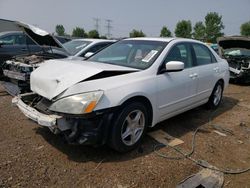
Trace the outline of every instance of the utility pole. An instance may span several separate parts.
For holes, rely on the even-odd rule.
[[[111,30],[113,27],[111,25],[112,20],[108,19],[106,19],[106,21],[107,25],[105,26],[107,29],[107,35],[106,33],[107,38],[111,38],[112,34],[111,35]]]
[[[94,26],[96,31],[99,33],[99,25],[100,19],[98,18],[93,18],[94,22],[95,22]]]

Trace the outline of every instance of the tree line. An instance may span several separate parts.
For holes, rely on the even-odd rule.
[[[106,39],[106,36],[100,36],[98,31],[96,30],[90,30],[89,32],[85,32],[84,28],[79,27],[75,27],[72,32],[72,37],[87,38],[101,38]],[[59,24],[60,25],[56,25],[55,31],[58,36],[70,36],[69,34],[65,33],[65,29],[63,25]]]
[[[216,39],[219,37],[224,36],[224,33],[222,32],[225,27],[222,20],[222,16],[220,15],[216,12],[210,12],[205,16],[204,21],[199,21],[195,23],[193,27],[192,28],[192,24],[190,20],[182,20],[177,23],[175,28],[174,33],[176,37],[188,38],[192,38],[206,42],[216,43]],[[74,28],[71,36],[73,37],[94,38],[107,38],[104,36],[99,36],[99,34],[97,30],[92,30],[87,33],[83,28],[77,27],[75,28]],[[242,24],[240,28],[240,32],[242,36],[250,36],[250,21],[247,22]],[[160,37],[172,37],[173,35],[171,31],[169,30],[167,26],[163,26],[160,32]],[[139,30],[133,29],[129,34],[130,37],[144,37],[147,35],[141,30]],[[56,27],[56,31],[57,35],[62,36],[66,36],[65,30],[63,26],[64,25],[57,25]]]
[[[182,20],[177,23],[175,28],[174,33],[176,37],[188,38],[192,38],[206,42],[216,43],[216,39],[219,37],[224,36],[224,34],[222,31],[225,27],[222,20],[222,16],[215,12],[209,12],[205,17],[204,22],[200,21],[196,22],[192,28],[192,24],[190,20]],[[242,24],[240,28],[240,32],[242,36],[250,36],[250,21],[247,22]],[[173,35],[169,29],[168,30],[167,26],[163,26],[160,33],[160,37],[172,37]],[[146,36],[142,31],[134,30],[130,33],[130,37],[142,37]]]

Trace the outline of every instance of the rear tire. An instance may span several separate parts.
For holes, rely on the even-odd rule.
[[[220,82],[217,82],[214,88],[210,97],[209,96],[209,100],[206,105],[208,109],[214,109],[218,108],[218,107],[220,104],[222,100],[223,90],[223,85],[222,81],[218,81]]]
[[[134,149],[139,146],[146,132],[149,122],[149,114],[144,104],[139,102],[131,102],[122,108],[115,119],[112,129],[110,137],[110,144],[109,142],[110,147],[119,152],[127,152]]]

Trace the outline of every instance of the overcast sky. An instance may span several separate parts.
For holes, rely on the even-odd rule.
[[[83,0],[0,0],[0,18],[5,19],[16,20],[39,26],[40,28],[50,32],[54,32],[56,24],[63,24],[67,33],[71,34],[74,27],[78,26],[82,27],[87,31],[95,28],[95,23],[93,18],[99,18],[100,20],[99,24],[100,26],[99,32],[103,35],[107,33],[106,23],[106,19],[112,20],[111,24],[112,28],[111,33],[114,37],[126,37],[132,29],[142,30],[147,36],[158,36],[163,25],[166,25],[173,33],[177,22],[183,19],[191,21],[193,26],[198,21],[204,21],[204,18],[208,12],[218,12],[222,17],[225,28],[224,32],[228,35],[239,34],[240,32],[240,25],[244,22],[250,21],[250,0],[89,0],[91,1]]]

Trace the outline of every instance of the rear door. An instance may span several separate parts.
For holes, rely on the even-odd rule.
[[[219,65],[212,53],[208,48],[208,47],[202,44],[196,43],[192,43],[192,45],[194,52],[195,60],[195,64],[198,69],[199,74],[198,75],[198,80],[197,95],[196,99],[199,101],[203,100],[209,97],[215,85],[215,84],[218,80],[218,78],[220,70]]]

